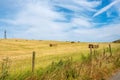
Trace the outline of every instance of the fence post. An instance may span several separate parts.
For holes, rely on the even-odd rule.
[[[106,52],[104,47],[103,49],[103,57],[107,56],[106,55]]]
[[[110,56],[112,56],[111,44],[109,44],[109,46]]]
[[[34,74],[35,62],[35,53],[36,55],[35,51],[33,51],[32,56],[32,71]]]
[[[92,52],[93,44],[89,44],[88,46],[90,50],[90,62],[91,60],[90,65],[90,70],[89,68],[90,72],[89,71],[90,75],[91,77],[92,75],[92,71],[93,67],[92,62]]]

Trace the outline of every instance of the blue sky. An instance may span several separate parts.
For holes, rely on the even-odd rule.
[[[17,38],[30,39],[49,40],[60,40],[71,41],[75,40],[76,41],[80,41],[85,42],[83,41],[91,42],[89,41],[96,42],[102,42],[111,41],[115,40],[120,39],[120,0],[0,0],[0,38],[4,38],[3,37],[4,30],[7,30],[7,34],[9,38]]]

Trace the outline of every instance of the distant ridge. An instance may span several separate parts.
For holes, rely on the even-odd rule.
[[[113,43],[120,43],[120,39],[113,41]]]

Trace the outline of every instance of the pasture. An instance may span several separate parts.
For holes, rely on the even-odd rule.
[[[75,42],[75,43],[59,41],[53,41],[37,40],[30,40],[14,39],[10,39],[4,40],[6,39],[1,39],[0,42],[0,65],[2,61],[2,60],[6,58],[7,57],[9,58],[11,62],[10,63],[11,66],[10,69],[11,74],[17,73],[21,73],[27,70],[31,70],[32,54],[33,51],[37,52],[36,53],[35,66],[35,70],[39,69],[43,69],[49,65],[54,61],[59,61],[59,60],[72,57],[73,61],[76,61],[80,59],[81,55],[81,54],[88,55],[90,53],[90,49],[88,48],[89,42],[88,43],[82,42]],[[94,44],[99,44],[99,49],[98,47],[97,51],[101,51],[102,54],[103,50],[104,49],[109,47],[108,43],[91,43]],[[113,51],[117,48],[115,47],[119,47],[120,45],[119,43],[110,43],[112,47],[112,51]],[[51,47],[50,48],[50,44],[55,44]],[[57,46],[55,45],[56,43],[57,45]]]
[[[28,68],[29,67],[31,67],[31,62],[32,52],[35,51],[36,53],[36,67],[45,67],[51,63],[52,61],[56,61],[61,59],[62,58],[68,57],[72,57],[76,59],[80,57],[81,56],[77,56],[81,54],[79,53],[85,53],[89,51],[88,47],[88,43],[77,43],[77,42],[72,44],[69,42],[50,41],[28,40],[22,40],[10,39],[8,40],[0,40],[0,47],[1,45],[0,52],[0,61],[5,58],[8,57],[12,60],[12,65],[15,66],[14,69],[17,68],[17,69],[22,66],[18,66],[21,65]],[[57,44],[57,46],[50,47],[49,44],[53,43],[51,44]]]

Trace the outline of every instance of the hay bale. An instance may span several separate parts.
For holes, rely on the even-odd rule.
[[[49,44],[49,47],[53,47],[57,46],[57,44]]]

